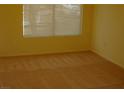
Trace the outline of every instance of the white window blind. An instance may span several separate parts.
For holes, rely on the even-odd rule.
[[[54,5],[50,4],[48,5],[32,4],[30,5],[24,5],[24,14],[23,21],[24,19],[23,27],[24,25],[23,35],[26,36],[50,36],[67,35],[79,35],[80,33],[80,5],[76,4],[62,4]]]

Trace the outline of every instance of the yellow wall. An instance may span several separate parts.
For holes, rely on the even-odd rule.
[[[29,55],[36,54],[52,53],[65,52],[78,51],[89,50],[91,49],[101,55],[107,59],[119,65],[124,67],[124,17],[124,5],[84,5],[83,8],[83,14],[81,22],[82,21],[83,22],[82,27],[82,32],[80,36],[57,37],[48,37],[28,38],[23,38],[22,31],[22,5],[0,5],[0,52],[0,56],[11,56],[26,55],[31,54]],[[92,27],[92,23],[93,25],[93,30]],[[91,15],[94,14],[94,16]]]
[[[90,39],[91,33],[90,35],[91,27],[90,28],[91,24],[92,17],[91,19],[92,10],[92,6],[90,5],[84,5],[84,12],[82,17],[85,19],[80,21],[83,21],[82,28],[83,26],[82,32],[80,36],[76,36],[60,37],[47,37],[29,38],[23,38],[22,25],[22,5],[0,5],[0,42],[0,56],[12,56],[32,54],[36,54],[51,53],[63,52],[76,51],[89,50],[90,48]]]
[[[94,14],[94,26],[93,26],[94,28],[92,40],[92,50],[93,50],[107,59],[110,60],[116,64],[120,65],[120,66],[124,67],[124,5],[95,5]]]

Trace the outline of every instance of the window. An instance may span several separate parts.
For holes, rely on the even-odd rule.
[[[51,36],[72,35],[79,35],[80,33],[80,5],[76,4],[65,4],[51,5],[53,4],[46,5],[36,4],[32,4],[30,5],[24,5],[24,14],[23,20],[24,18],[23,29],[23,35],[26,36]]]

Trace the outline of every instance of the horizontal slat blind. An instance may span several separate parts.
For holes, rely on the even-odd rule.
[[[79,5],[69,4],[65,4],[63,5],[55,5],[55,34],[58,35],[78,35],[80,32],[80,7]]]
[[[24,30],[23,32],[24,36],[46,36],[69,35],[79,35],[80,33],[80,5],[72,4],[62,4],[56,5],[48,4],[50,5],[42,4],[44,5],[36,4],[30,5],[26,4],[28,5],[24,5]]]
[[[53,24],[53,20],[52,22],[53,16],[52,18],[53,14],[53,12],[52,8],[53,10],[53,5],[24,5],[24,24],[25,28],[24,30],[24,34],[34,36],[50,36],[54,33],[52,32],[53,26],[52,26]],[[27,29],[29,28],[30,30]]]

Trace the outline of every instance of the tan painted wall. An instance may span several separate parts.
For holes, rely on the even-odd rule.
[[[82,34],[79,36],[58,37],[49,37],[27,38],[23,38],[22,33],[22,5],[0,5],[0,52],[0,56],[12,56],[36,54],[53,53],[64,52],[75,51],[90,50],[91,48],[91,43],[92,45],[92,50],[96,52],[101,55],[107,59],[112,61],[117,64],[124,67],[124,17],[124,5],[84,5],[84,12],[82,18],[84,19],[80,20],[83,22],[82,27]],[[92,23],[94,28],[92,33]],[[92,15],[94,11],[94,17],[94,19]],[[93,6],[94,8],[95,6],[94,10],[93,12]],[[91,42],[92,39],[92,44]]]
[[[91,32],[90,34],[91,28],[91,23],[92,17],[91,19],[92,10],[92,6],[90,5],[84,5],[84,13],[82,17],[84,18],[84,20],[80,20],[83,22],[82,27],[83,27],[82,32],[80,36],[76,36],[60,37],[48,37],[30,38],[23,38],[22,33],[22,5],[0,5],[0,42],[0,56],[12,56],[23,55],[27,55],[49,53],[66,52],[72,51],[76,51],[89,50],[90,48],[90,40]]]
[[[92,40],[92,50],[96,51],[96,52],[104,57],[109,60],[110,60],[116,64],[120,65],[120,66],[124,67],[124,5],[95,5],[94,14],[94,26],[93,26],[94,28]]]

